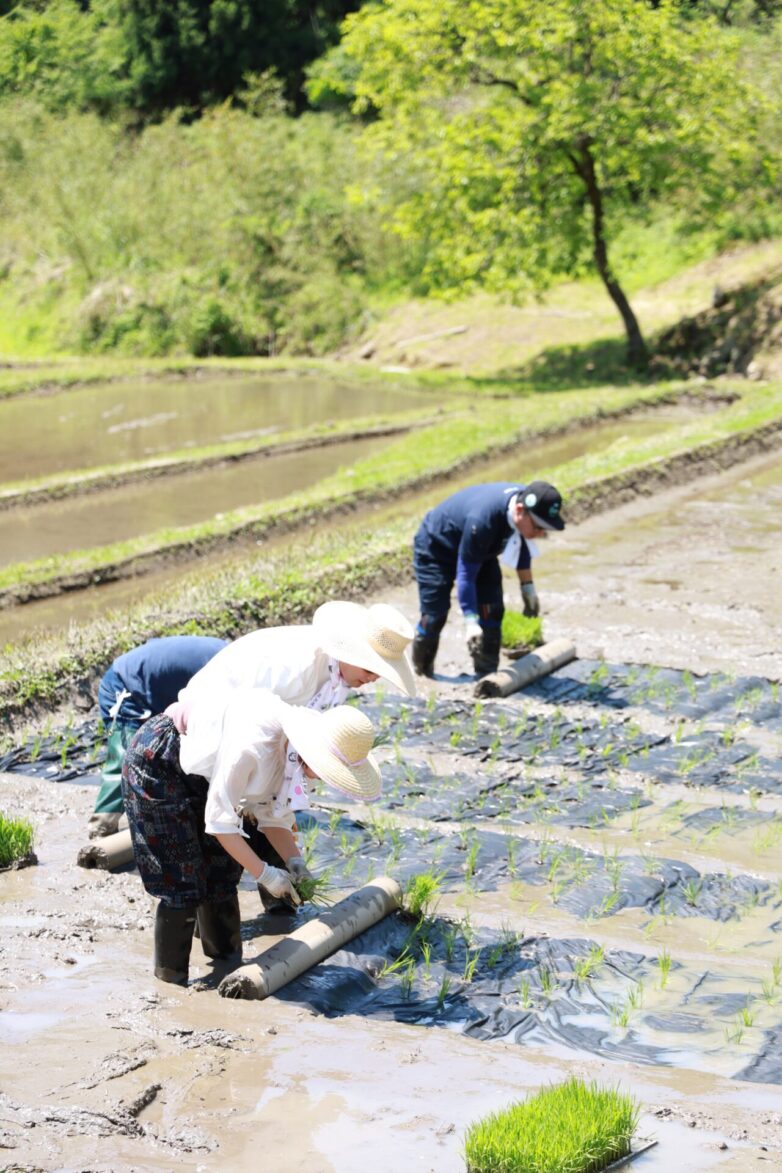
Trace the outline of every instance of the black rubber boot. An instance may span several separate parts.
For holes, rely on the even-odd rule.
[[[185,908],[173,908],[160,902],[157,907],[154,932],[154,972],[156,977],[163,981],[181,985],[187,985],[189,960],[196,919],[196,909],[192,905]]]
[[[482,676],[498,671],[501,639],[501,628],[495,628],[483,629],[482,639],[479,647],[471,650],[474,668],[477,675]]]
[[[197,908],[197,927],[202,949],[205,955],[211,958],[227,959],[241,954],[242,945],[240,928],[241,923],[238,892],[226,897],[203,903]]]
[[[439,644],[439,636],[427,636],[416,633],[412,646],[412,661],[415,672],[419,675],[429,677],[433,675],[434,662]]]

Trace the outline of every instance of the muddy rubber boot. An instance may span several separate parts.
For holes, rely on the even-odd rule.
[[[471,650],[474,668],[477,675],[482,676],[498,671],[501,639],[501,628],[490,628],[483,630],[480,646]]]
[[[203,903],[197,908],[197,934],[200,938],[202,950],[207,957],[218,959],[227,959],[241,954],[242,946],[240,929],[241,923],[238,892],[230,896]]]
[[[416,633],[411,649],[413,668],[418,675],[429,677],[433,675],[434,662],[439,644],[439,636],[426,636]]]
[[[123,816],[123,811],[112,812],[108,811],[103,812],[93,812],[88,821],[88,839],[101,838],[114,833],[119,829],[119,823]]]
[[[154,932],[154,974],[160,980],[180,985],[187,985],[189,960],[196,919],[196,909],[192,906],[184,908],[173,908],[160,902],[157,907]]]

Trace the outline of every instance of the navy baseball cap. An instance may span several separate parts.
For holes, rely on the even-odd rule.
[[[520,495],[520,500],[540,528],[561,531],[565,528],[565,519],[561,516],[562,498],[558,490],[552,485],[543,481],[532,481],[523,491]]]

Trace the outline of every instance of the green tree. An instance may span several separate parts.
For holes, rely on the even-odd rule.
[[[756,142],[764,101],[741,76],[741,38],[709,18],[687,19],[673,0],[652,5],[628,0],[383,0],[347,18],[336,78],[321,68],[316,84],[336,88],[346,75],[345,55],[360,67],[351,79],[357,112],[375,117],[364,133],[386,157],[417,169],[417,186],[392,212],[399,233],[426,241],[425,279],[430,289],[467,289],[478,286],[517,294],[581,271],[590,259],[622,317],[631,363],[643,364],[648,354],[639,323],[610,260],[610,241],[626,220],[665,195],[709,211],[735,196],[757,167],[756,178],[766,179],[769,163],[758,156]]]
[[[122,32],[136,107],[146,114],[156,114],[182,105],[198,110],[236,94],[247,74],[274,70],[284,82],[287,97],[297,108],[301,106],[304,67],[337,40],[340,20],[357,6],[358,0],[166,0],[103,0],[113,12],[113,17]]]
[[[156,118],[176,107],[186,107],[196,112],[235,95],[242,87],[245,76],[273,70],[282,80],[288,101],[299,109],[303,104],[303,73],[307,64],[337,41],[339,22],[360,0],[165,0],[23,0],[19,3],[0,0],[0,93],[32,95],[57,110],[67,106],[107,113],[128,105],[141,122]]]

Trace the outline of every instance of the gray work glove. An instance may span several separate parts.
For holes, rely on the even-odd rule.
[[[310,880],[314,879],[305,862],[303,856],[294,856],[289,858],[286,864],[287,869],[293,880],[297,882],[303,879]]]
[[[464,634],[468,649],[471,655],[475,655],[479,651],[482,646],[483,636],[483,630],[479,624],[477,615],[466,613],[463,615],[464,621]]]
[[[534,583],[521,583],[521,593],[523,601],[523,614],[527,617],[538,617],[540,610],[540,605],[539,598]]]
[[[283,900],[295,907],[301,903],[301,899],[295,889],[291,875],[286,871],[266,863],[262,872],[257,881],[258,887],[276,899]]]

